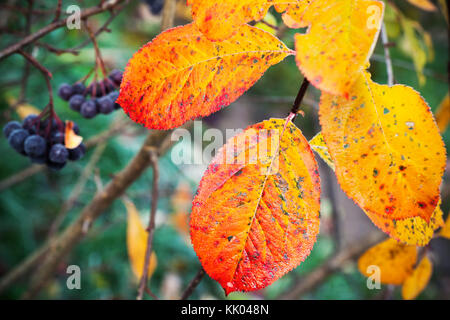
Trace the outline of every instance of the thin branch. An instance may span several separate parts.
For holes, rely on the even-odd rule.
[[[151,200],[151,206],[149,222],[148,226],[146,230],[148,234],[147,241],[143,270],[139,285],[138,290],[137,300],[142,300],[145,289],[147,287],[148,275],[148,270],[151,258],[153,243],[154,234],[155,228],[155,218],[157,209],[158,195],[159,168],[158,163],[158,159],[157,154],[155,150],[150,150],[150,159],[151,165],[153,169],[153,180]]]
[[[343,249],[337,254],[328,259],[327,261],[313,271],[303,277],[298,281],[283,294],[278,297],[278,299],[289,300],[299,299],[303,295],[311,291],[322,283],[332,274],[337,270],[338,270],[347,262],[359,256],[369,248],[383,239],[385,235],[381,233],[377,232],[372,234],[365,239],[357,242],[354,246]]]
[[[200,269],[196,275],[190,283],[184,292],[181,297],[181,300],[187,300],[192,294],[195,289],[201,281],[203,278],[205,274],[205,272],[203,268],[200,268]]]
[[[56,21],[48,25],[43,28],[19,41],[0,51],[0,61],[10,55],[16,52],[25,46],[41,38],[51,32],[59,28],[66,26],[68,18],[64,18],[66,19]],[[112,9],[119,4],[125,0],[110,0],[102,6],[96,6],[83,10],[80,15],[80,19],[84,19],[90,16],[98,14]]]
[[[305,77],[300,88],[296,97],[293,105],[291,111],[292,114],[297,114],[299,110],[301,103],[304,97],[310,83],[306,77]]]
[[[75,203],[82,193],[97,163],[100,159],[106,146],[105,141],[96,147],[93,154],[89,160],[88,164],[84,167],[82,172],[69,197],[63,204],[60,210],[53,221],[49,229],[48,238],[51,238],[58,230],[63,221],[67,214],[73,207]]]
[[[386,27],[384,23],[384,21],[381,28],[381,37],[384,49],[385,59],[388,78],[388,85],[390,86],[394,85],[395,81],[394,76],[392,62],[389,50],[389,42]]]

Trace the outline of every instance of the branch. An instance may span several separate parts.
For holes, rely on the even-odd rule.
[[[310,83],[306,77],[305,77],[300,88],[296,97],[293,105],[291,111],[292,114],[297,114],[299,110],[301,103],[305,95],[307,90]]]
[[[284,293],[278,297],[278,299],[287,300],[293,300],[298,299],[303,295],[309,292],[322,283],[331,275],[336,271],[340,269],[344,264],[353,259],[360,256],[363,253],[369,248],[382,240],[385,236],[384,234],[377,232],[378,233],[372,234],[365,239],[357,242],[354,246],[342,250],[313,271],[303,277]]]
[[[147,241],[143,270],[138,289],[138,293],[137,300],[142,300],[145,288],[147,287],[148,275],[148,271],[152,250],[154,233],[155,229],[155,219],[157,207],[158,197],[158,189],[159,173],[158,158],[156,153],[153,149],[150,153],[150,157],[151,165],[153,169],[153,180],[151,202],[151,206],[149,222],[148,226],[146,230],[148,234]]]
[[[124,169],[114,176],[114,177],[105,187],[102,191],[97,192],[95,196],[90,203],[85,206],[78,218],[74,221],[52,242],[41,264],[31,280],[29,290],[24,294],[23,298],[27,299],[35,297],[53,274],[58,264],[84,236],[88,231],[94,220],[98,218],[118,197],[120,197],[131,184],[140,177],[145,170],[150,164],[149,150],[158,149],[158,153],[162,154],[165,150],[165,139],[170,137],[170,131],[153,131],[147,137],[143,145],[138,153]]]
[[[394,85],[395,81],[394,78],[392,62],[390,55],[389,48],[389,41],[388,39],[386,27],[384,23],[383,22],[381,29],[381,37],[384,49],[386,65],[387,72],[388,78],[388,85],[390,86]]]
[[[18,51],[23,47],[41,38],[51,32],[59,28],[66,26],[67,21],[69,17],[53,22],[43,28],[12,45],[11,45],[0,52],[0,61],[10,55]],[[80,17],[82,19],[104,12],[108,10],[112,9],[124,0],[111,0],[106,2],[101,6],[97,6],[86,9],[81,12]]]
[[[196,288],[203,278],[205,274],[205,272],[203,268],[200,268],[200,269],[194,278],[190,283],[184,292],[181,297],[181,300],[186,300],[190,297],[194,290]]]

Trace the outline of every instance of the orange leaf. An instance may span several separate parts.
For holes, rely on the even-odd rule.
[[[165,31],[142,48],[130,59],[124,73],[118,102],[133,121],[140,123],[151,129],[168,129],[176,127],[194,118],[206,116],[221,109],[234,101],[255,83],[270,66],[278,63],[293,52],[275,37],[265,31],[246,25],[242,26],[238,33],[228,40],[219,43],[208,41],[192,23]]]
[[[314,0],[305,11],[304,6],[300,6],[301,24],[311,24],[307,34],[295,34],[295,44],[297,53],[296,58],[298,67],[310,82],[318,88],[329,93],[347,96],[352,85],[367,63],[376,43],[383,15],[384,6],[382,2],[370,0],[361,0],[357,1],[351,0],[332,1],[326,0]],[[295,17],[295,10],[291,8],[287,11],[291,17]]]
[[[138,212],[134,204],[129,200],[124,200],[123,202],[127,210],[127,246],[130,264],[133,272],[137,279],[140,279],[144,268],[145,256],[147,245],[148,234],[143,225]],[[150,278],[157,266],[157,258],[155,252],[152,252],[148,269],[148,278]]]
[[[426,11],[436,11],[436,7],[431,1],[427,0],[406,0],[410,3]]]
[[[417,259],[417,251],[415,246],[409,246],[400,244],[395,240],[391,239],[387,239],[366,251],[358,260],[358,268],[361,273],[367,277],[371,276],[368,266],[377,266],[380,270],[380,282],[385,284],[401,285],[412,272]]]
[[[410,300],[414,299],[425,289],[428,284],[432,274],[432,264],[428,257],[425,256],[414,270],[412,274],[407,278],[403,284],[402,289],[402,296],[404,300]]]
[[[251,126],[227,142],[212,161],[204,175],[193,203],[190,226],[192,243],[205,271],[222,286],[227,294],[234,291],[249,291],[264,288],[295,267],[308,256],[315,242],[319,230],[320,184],[317,165],[309,145],[299,129],[284,119],[271,119]],[[223,160],[228,154],[226,165]]]
[[[215,41],[228,39],[238,31],[239,27],[250,21],[257,21],[263,19],[272,5],[281,4],[298,3],[300,0],[293,0],[289,1],[283,0],[229,0],[225,1],[205,0],[192,0],[188,2],[192,5],[192,15],[195,22],[201,31],[207,38]]]
[[[75,133],[73,129],[73,122],[68,120],[66,120],[65,131],[65,144],[66,148],[70,149],[74,149],[80,145],[83,140],[83,138]]]
[[[322,133],[336,168],[336,175],[342,189],[362,208],[367,212],[392,219],[401,219],[420,216],[428,223],[439,201],[439,190],[446,161],[446,153],[443,142],[429,107],[420,95],[411,88],[401,85],[390,86],[375,84],[367,73],[363,73],[358,78],[350,92],[350,99],[323,93],[320,102],[320,120],[322,127]]]
[[[445,223],[439,233],[439,235],[445,238],[450,239],[450,214],[449,214],[446,219]]]

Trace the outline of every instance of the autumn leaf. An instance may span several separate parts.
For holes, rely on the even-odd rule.
[[[429,107],[420,95],[410,87],[397,85],[391,87],[374,83],[370,78],[368,73],[362,73],[350,90],[350,99],[323,93],[321,98],[319,111],[322,133],[336,168],[336,175],[343,191],[367,212],[392,219],[401,219],[420,216],[428,223],[439,201],[439,190],[446,161],[446,153],[443,142]]]
[[[118,102],[133,121],[140,123],[151,129],[168,129],[176,127],[191,119],[206,116],[221,109],[234,101],[255,83],[270,66],[278,63],[293,52],[271,34],[257,28],[245,25],[241,27],[238,33],[228,40],[219,43],[208,41],[192,23],[184,26],[171,29],[161,34],[138,51],[129,61],[123,76]]]
[[[66,120],[65,125],[65,136],[64,134],[65,144],[66,148],[70,149],[74,149],[78,147],[82,142],[84,138],[78,135],[77,135],[73,129],[74,124],[73,121]]]
[[[192,15],[195,22],[201,31],[209,39],[217,41],[218,40],[222,41],[227,39],[238,32],[239,27],[250,21],[259,21],[265,17],[270,7],[275,4],[289,3],[294,4],[299,2],[299,0],[293,0],[289,1],[283,0],[230,0],[226,1],[204,0],[189,0],[188,3],[192,5]]]
[[[429,222],[418,216],[412,218],[400,219],[393,219],[385,217],[369,212],[365,212],[367,215],[376,226],[386,233],[392,238],[397,240],[405,244],[416,246],[426,246],[433,237],[435,230],[442,226],[444,222],[442,218],[443,214],[439,204],[434,211]]]
[[[193,203],[190,226],[192,243],[205,271],[223,287],[226,294],[235,291],[249,291],[264,288],[295,267],[309,255],[319,230],[320,184],[317,165],[309,145],[299,129],[284,119],[271,119],[251,126],[227,142],[212,161],[204,175]]]
[[[371,276],[370,270],[369,266],[377,266],[380,270],[380,282],[384,284],[401,285],[412,272],[417,259],[417,251],[415,246],[410,246],[398,243],[397,241],[389,238],[367,250],[358,260],[358,268],[361,273],[367,277]]]
[[[359,74],[365,67],[376,43],[383,15],[384,5],[381,1],[365,0],[356,1],[352,0],[333,1],[323,0],[314,0],[306,7],[301,5],[298,13],[294,8],[289,8],[287,12],[291,18],[301,17],[298,22],[303,25],[310,25],[307,34],[296,34],[295,38],[296,56],[296,61],[299,68],[309,81],[318,88],[328,93],[347,96],[353,82],[357,79]]]
[[[404,300],[410,300],[414,299],[425,289],[428,284],[432,274],[432,264],[429,258],[425,256],[414,270],[412,274],[408,277],[406,279],[402,287],[402,296]]]
[[[449,214],[446,219],[445,223],[439,233],[439,235],[445,238],[450,239],[450,214]]]
[[[309,143],[311,147],[325,162],[333,171],[335,170],[335,166],[331,157],[329,153],[328,148],[326,145],[321,132],[320,132],[314,136],[309,142]]]
[[[127,247],[131,268],[137,279],[141,278],[144,267],[145,259],[145,254],[147,246],[147,242],[148,234],[145,229],[139,216],[139,214],[134,204],[129,200],[122,200],[127,210]],[[155,252],[152,252],[148,269],[148,279],[150,279],[157,265],[157,258]]]
[[[426,246],[432,238],[436,229],[440,227],[444,224],[443,217],[443,213],[440,207],[440,201],[433,213],[429,223],[420,217],[416,217],[403,219],[393,219],[375,214],[370,212],[365,212],[370,219],[375,225],[392,238],[397,240],[405,244],[419,246]],[[334,164],[324,140],[321,132],[320,132],[309,141],[311,147],[327,164],[334,172],[335,169]]]
[[[436,11],[436,7],[431,1],[427,0],[406,0],[410,3],[426,11]]]

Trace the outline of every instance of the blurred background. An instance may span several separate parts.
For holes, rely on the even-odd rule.
[[[0,139],[0,278],[36,249],[48,238],[50,228],[58,219],[61,231],[74,220],[96,191],[127,164],[140,148],[147,130],[128,119],[121,110],[87,120],[69,108],[67,103],[55,95],[55,107],[60,119],[76,121],[85,141],[115,126],[120,129],[106,141],[92,145],[83,159],[69,164],[59,172],[33,167],[28,159],[13,151],[4,137]],[[138,280],[132,271],[127,250],[127,203],[131,202],[140,214],[143,223],[147,225],[153,172],[149,168],[127,191],[124,198],[117,199],[95,222],[90,232],[59,267],[57,275],[38,296],[45,299],[135,299]],[[396,82],[408,85],[419,91],[435,113],[440,113],[440,125],[447,149],[450,143],[450,130],[446,129],[450,110],[437,110],[449,91],[448,74],[448,21],[441,6],[445,1],[435,1],[436,11],[425,11],[403,0],[388,3],[385,18]],[[200,268],[200,263],[190,244],[188,226],[191,201],[207,165],[177,165],[172,162],[169,150],[160,160],[160,191],[154,241],[157,264],[150,281],[150,290],[161,299],[177,299]],[[351,247],[372,232],[378,232],[367,216],[341,191],[331,170],[317,157],[320,166],[322,186],[321,230],[311,255],[297,268],[263,290],[250,293],[233,293],[226,297],[218,283],[206,276],[192,294],[194,299],[274,299],[280,297],[318,268],[337,252]],[[228,129],[242,128],[271,117],[284,117],[288,114],[303,78],[295,64],[294,57],[290,56],[281,63],[270,68],[256,85],[234,103],[202,121],[201,130],[216,128],[224,132]],[[134,52],[160,32],[162,1],[131,1],[97,38],[102,55],[108,69],[123,69]],[[33,67],[26,71],[24,58],[16,54],[0,61],[0,127],[10,120],[19,120],[31,110],[42,110],[49,101],[43,75]],[[94,66],[94,48],[90,43],[75,55],[69,52],[57,54],[45,47],[45,43],[58,48],[74,48],[89,38],[85,31],[60,28],[46,35],[30,48],[32,55],[53,74],[52,85],[55,92],[61,83],[73,83],[85,76]],[[400,298],[399,289],[367,290],[365,278],[358,271],[354,262],[349,260],[311,289],[295,297],[307,299],[374,299],[388,296]],[[440,238],[431,241],[434,270],[432,280],[419,299],[450,299],[450,241]],[[27,0],[5,0],[0,3],[0,50],[25,36]],[[309,140],[320,131],[317,115],[320,93],[311,86],[301,107],[305,114],[296,118],[295,123]],[[53,18],[56,0],[35,0],[33,8],[39,13],[32,18],[31,31],[36,31],[48,24]],[[294,48],[293,37],[296,32],[305,32],[284,27],[279,14],[270,9],[269,24],[259,25],[276,34],[289,48]],[[387,77],[383,46],[379,40],[371,60],[370,70],[376,83],[386,83]],[[75,264],[81,267],[81,290],[68,290],[66,286],[66,266]],[[19,299],[27,287],[27,281],[17,281],[0,295],[4,299]],[[175,25],[190,23],[190,11],[182,0],[177,2]],[[450,206],[450,184],[446,174],[442,188],[442,209],[446,218]],[[87,180],[71,206],[63,210],[63,206],[74,193],[88,164]],[[96,30],[110,18],[108,12],[89,17],[89,24]],[[74,4],[83,9],[97,5],[99,1],[64,1],[61,8]],[[22,89],[24,71],[29,73],[26,89]],[[186,149],[193,147],[183,140],[178,147]],[[202,146],[196,145],[193,152],[201,152]]]

